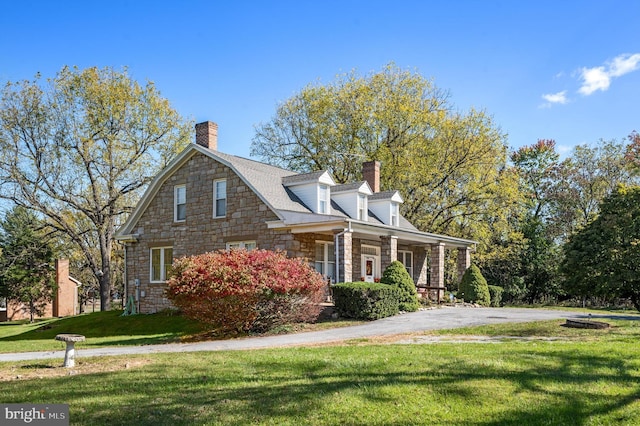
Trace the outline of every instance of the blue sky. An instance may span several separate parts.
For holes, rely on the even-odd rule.
[[[336,75],[356,69],[362,74],[378,71],[391,61],[399,67],[416,71],[450,93],[452,103],[462,112],[472,107],[486,110],[507,135],[511,148],[534,143],[539,139],[555,139],[562,153],[579,144],[594,143],[601,139],[621,139],[639,128],[637,102],[640,89],[640,41],[636,24],[640,15],[640,2],[635,0],[579,1],[453,1],[357,1],[353,0],[237,1],[54,1],[3,0],[0,16],[0,82],[30,79],[38,72],[50,78],[65,65],[82,67],[128,67],[130,76],[139,81],[151,80],[179,113],[197,122],[209,120],[219,123],[219,150],[248,157],[255,124],[271,120],[279,103],[294,95],[309,83],[331,83]]]

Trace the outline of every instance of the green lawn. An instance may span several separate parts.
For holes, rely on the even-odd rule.
[[[198,340],[210,337],[201,324],[187,319],[170,311],[149,315],[121,316],[122,311],[109,311],[84,314],[71,317],[40,320],[32,324],[27,321],[0,323],[0,353],[61,350],[65,348],[65,344],[54,339],[57,334],[64,333],[82,334],[86,337],[86,341],[75,344],[78,349],[93,347],[157,344]],[[274,333],[284,333],[346,326],[360,324],[362,321],[342,320],[329,320],[319,324],[302,324],[279,327]]]
[[[262,350],[153,355],[128,357],[79,358],[73,375],[59,367],[60,361],[0,363],[0,378],[12,382],[0,387],[0,400],[6,403],[33,402],[70,404],[71,424],[94,425],[188,425],[209,424],[232,425],[262,424],[267,425],[407,425],[411,424],[478,425],[634,425],[640,417],[640,354],[638,349],[639,321],[609,321],[615,326],[609,330],[580,330],[561,327],[562,321],[546,321],[530,324],[502,325],[443,331],[442,334],[542,337],[558,337],[555,341],[534,340],[484,344],[470,343],[443,343],[426,345],[368,344]]]
[[[47,319],[30,324],[25,322],[0,323],[0,353],[15,352],[60,350],[64,348],[65,343],[53,340],[58,333],[72,333],[85,335],[87,340],[78,344],[77,348],[108,346],[153,344],[175,342],[188,336],[202,332],[202,327],[199,323],[188,320],[183,317],[166,312],[150,315],[121,316],[122,311],[108,311],[85,314],[58,319]]]

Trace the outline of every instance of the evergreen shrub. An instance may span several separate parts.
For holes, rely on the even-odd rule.
[[[466,302],[475,303],[485,306],[489,306],[491,301],[487,281],[482,275],[480,269],[473,263],[465,272],[460,283],[457,297],[462,299]]]
[[[411,277],[402,263],[398,261],[394,261],[386,268],[380,281],[382,283],[395,286],[400,289],[400,294],[399,307],[400,311],[413,312],[418,310],[420,306],[415,285]]]
[[[490,305],[493,307],[497,307],[501,306],[502,298],[504,291],[503,287],[491,285],[488,285],[488,288],[490,296]]]

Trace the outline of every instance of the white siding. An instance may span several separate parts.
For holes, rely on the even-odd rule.
[[[369,200],[369,210],[379,219],[386,225],[391,225],[391,200],[377,200],[375,201]]]
[[[332,194],[333,201],[337,203],[347,215],[351,218],[357,218],[357,200],[358,192],[344,192],[339,194]]]

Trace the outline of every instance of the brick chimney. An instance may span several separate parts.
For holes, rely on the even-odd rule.
[[[206,148],[213,150],[217,150],[217,140],[218,126],[216,123],[209,121],[204,121],[206,122],[199,123],[195,125],[196,135],[196,144],[200,145]]]
[[[363,179],[368,182],[369,185],[374,193],[380,192],[380,161],[370,161],[363,163],[362,167],[362,171]]]

